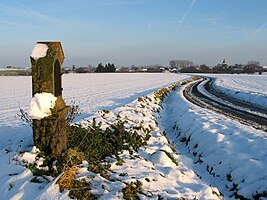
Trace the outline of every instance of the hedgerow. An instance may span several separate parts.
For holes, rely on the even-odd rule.
[[[151,126],[144,128],[142,120],[130,127],[124,127],[129,121],[127,116],[121,118],[120,113],[113,113],[116,118],[115,122],[108,122],[103,128],[102,123],[107,121],[106,115],[110,115],[110,111],[106,110],[102,110],[102,121],[100,120],[97,122],[94,118],[92,121],[88,121],[86,125],[76,124],[75,125],[71,124],[76,116],[80,113],[79,106],[75,105],[71,105],[67,119],[66,127],[67,133],[67,150],[60,155],[59,157],[55,158],[46,157],[43,165],[48,167],[48,171],[42,171],[34,164],[29,165],[34,174],[33,181],[38,181],[38,176],[42,176],[43,174],[55,177],[61,173],[63,173],[57,182],[59,185],[61,191],[68,189],[70,198],[83,199],[92,199],[96,198],[94,195],[90,194],[91,184],[85,180],[77,180],[76,176],[78,167],[83,161],[87,161],[88,165],[87,170],[99,174],[104,178],[109,179],[111,174],[110,169],[110,164],[107,158],[112,157],[117,159],[117,165],[123,165],[124,161],[118,156],[125,150],[132,154],[141,147],[146,145],[146,141],[151,137],[150,133],[155,129]],[[162,102],[169,92],[188,82],[189,81],[183,81],[159,90],[154,93],[155,102],[160,107]],[[129,184],[122,191],[125,199],[138,199],[138,193],[141,193],[141,183],[137,181],[138,182]],[[153,101],[151,96],[139,97],[137,100],[142,109],[149,106]],[[27,122],[31,122],[26,112],[21,112],[22,119]],[[175,160],[170,154],[166,154],[173,160]],[[158,110],[157,106],[151,108],[157,110]],[[135,110],[136,113],[141,111]],[[177,165],[179,163],[173,162]]]

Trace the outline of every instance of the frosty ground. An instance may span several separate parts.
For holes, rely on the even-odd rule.
[[[190,199],[215,199],[224,198],[220,195],[221,191],[226,199],[242,196],[250,199],[267,191],[267,163],[266,154],[264,150],[267,146],[266,137],[264,132],[245,126],[221,116],[200,108],[186,101],[182,96],[183,85],[168,94],[161,106],[151,93],[158,89],[188,78],[188,75],[166,74],[114,74],[74,75],[63,75],[63,96],[69,104],[74,99],[84,112],[79,119],[96,117],[103,120],[103,113],[94,112],[105,109],[111,110],[110,114],[105,114],[105,121],[115,121],[116,112],[134,122],[128,126],[141,123],[148,127],[153,127],[152,136],[148,142],[147,147],[141,149],[134,155],[135,159],[125,151],[120,156],[125,162],[122,166],[118,166],[112,159],[113,183],[98,175],[87,171],[85,162],[80,166],[78,178],[87,178],[92,184],[92,193],[104,199],[122,198],[121,190],[126,184],[137,180],[142,183],[143,194],[139,194],[141,198],[157,198],[159,194],[161,197],[170,199],[184,197]],[[22,166],[21,162],[33,162],[36,149],[32,147],[31,134],[31,129],[16,117],[19,108],[28,109],[31,96],[31,77],[0,77],[0,93],[1,97],[0,118],[0,138],[1,156],[0,189],[5,199],[47,199],[68,198],[67,191],[60,193],[54,179],[51,178],[51,182],[45,181],[41,184],[31,183],[32,176],[31,171]],[[237,75],[219,75],[215,85],[222,91],[234,97],[236,92],[245,99],[252,102],[265,102],[267,94],[264,84],[267,80],[267,76]],[[136,99],[141,96],[147,96],[142,103]],[[171,155],[178,162],[178,166],[167,155]],[[161,108],[159,113],[154,113],[155,108]],[[22,151],[27,151],[21,155],[17,153]],[[260,103],[260,106],[265,106],[265,103]],[[126,176],[120,176],[123,172]]]

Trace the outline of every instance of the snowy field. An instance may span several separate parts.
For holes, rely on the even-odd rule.
[[[126,162],[121,166],[116,165],[116,160],[111,161],[112,177],[115,181],[109,181],[97,174],[87,171],[88,163],[84,162],[80,167],[78,177],[85,178],[92,183],[92,193],[105,199],[121,199],[121,188],[132,181],[141,181],[143,193],[140,197],[145,200],[149,196],[155,200],[158,194],[167,199],[175,199],[183,197],[190,199],[222,199],[221,192],[225,199],[235,199],[241,196],[250,199],[254,197],[264,197],[267,193],[267,167],[266,150],[267,146],[266,133],[241,124],[187,102],[182,95],[183,86],[172,92],[165,98],[162,106],[152,93],[158,89],[188,78],[188,75],[167,74],[68,74],[63,76],[63,96],[67,103],[74,101],[80,106],[83,112],[79,119],[95,116],[99,121],[104,114],[107,123],[115,120],[119,112],[121,119],[129,120],[128,127],[142,125],[153,129],[151,136],[146,147],[141,149],[132,156],[126,151],[119,156]],[[31,77],[0,77],[0,93],[1,97],[0,118],[0,162],[2,169],[0,173],[0,191],[5,199],[68,199],[67,190],[60,194],[56,180],[44,181],[41,185],[29,182],[33,177],[31,171],[19,164],[26,162],[30,163],[34,161],[36,154],[36,149],[32,147],[31,128],[24,124],[16,116],[20,107],[28,111],[31,97]],[[242,94],[248,94],[247,101],[256,102],[255,97],[265,99],[267,94],[265,86],[267,76],[237,75],[210,75],[217,78],[215,85],[230,96],[232,91]],[[103,109],[113,110],[110,114],[96,112]],[[168,155],[172,156],[179,164],[175,164]],[[141,96],[145,96],[142,101],[136,99]],[[159,114],[152,111],[160,109]],[[23,154],[17,154],[22,151],[27,151]],[[118,174],[127,174],[122,177]]]
[[[63,75],[63,97],[67,104],[74,100],[80,107],[83,111],[83,117],[92,116],[95,111],[102,109],[112,109],[128,103],[140,96],[148,94],[158,89],[171,84],[185,78],[190,76],[165,73],[161,73],[159,74],[67,74]],[[0,76],[0,94],[1,98],[0,103],[0,127],[7,126],[20,126],[23,122],[17,117],[17,113],[21,107],[27,111],[29,109],[30,101],[32,96],[31,91],[31,77],[25,76],[26,77],[20,76]]]
[[[267,108],[267,86],[266,88],[267,80],[267,74],[259,75],[250,75],[242,74],[238,75],[236,74],[232,75],[226,74],[228,75],[206,75],[208,76],[216,78],[215,84],[214,85],[216,90],[217,90],[229,96],[260,106]]]
[[[63,97],[68,105],[72,100],[81,107],[82,115],[77,120],[94,115],[94,112],[103,109],[107,109],[111,110],[118,107],[126,104],[134,100],[139,96],[148,94],[158,89],[188,77],[189,76],[166,73],[159,73],[157,74],[67,74],[63,75]],[[0,76],[0,147],[2,150],[14,137],[21,138],[29,137],[31,134],[31,130],[29,126],[23,124],[22,120],[17,115],[20,108],[21,108],[28,112],[32,95],[31,76]]]

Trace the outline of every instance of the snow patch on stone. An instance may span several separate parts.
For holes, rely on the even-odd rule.
[[[49,47],[45,44],[36,43],[32,51],[31,56],[34,60],[39,60],[37,59],[42,58],[46,56],[48,48]]]
[[[38,120],[42,119],[51,115],[51,109],[54,108],[57,97],[50,93],[38,93],[34,95],[34,96],[31,100],[30,106],[30,110],[29,114],[32,119],[36,119]]]

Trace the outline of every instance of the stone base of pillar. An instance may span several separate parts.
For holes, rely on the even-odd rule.
[[[33,120],[33,135],[34,145],[38,148],[40,149],[41,153],[47,156],[53,155],[51,156],[58,157],[67,147],[67,143],[66,122],[66,116],[68,111],[68,107],[66,107],[49,117],[39,120]]]

